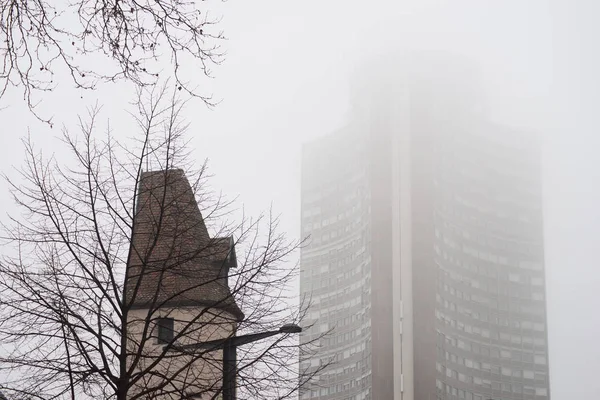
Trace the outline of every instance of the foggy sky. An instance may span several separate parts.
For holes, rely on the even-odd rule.
[[[596,255],[600,233],[600,175],[598,118],[595,114],[600,102],[599,28],[594,26],[600,12],[597,0],[432,0],[351,2],[339,0],[294,2],[277,0],[231,1],[224,3],[201,3],[224,15],[222,26],[229,40],[223,44],[229,55],[224,65],[214,68],[215,80],[197,80],[224,101],[212,112],[197,100],[190,103],[186,115],[191,124],[198,161],[209,157],[213,186],[231,197],[239,196],[247,211],[254,214],[272,205],[282,216],[282,228],[295,238],[300,234],[300,144],[344,125],[350,114],[351,78],[360,64],[384,53],[415,49],[444,50],[468,57],[480,64],[493,118],[506,124],[542,132],[546,138],[544,151],[545,221],[548,281],[549,337],[552,396],[555,400],[596,399],[600,392],[600,348],[595,344],[600,328],[600,315],[594,306],[600,302],[600,275]],[[104,105],[104,117],[110,118],[114,135],[134,135],[134,125],[124,110],[133,93],[129,84],[105,84],[96,92],[82,92],[64,88],[44,97],[39,109],[54,116],[57,127],[50,129],[30,116],[16,90],[0,106],[11,105],[1,113],[4,145],[0,149],[0,171],[10,173],[11,165],[21,166],[23,157],[18,139],[29,132],[48,154],[55,152],[59,158],[63,150],[52,137],[59,134],[61,122],[73,127],[76,113],[97,102]],[[6,212],[15,209],[4,190],[0,202]]]

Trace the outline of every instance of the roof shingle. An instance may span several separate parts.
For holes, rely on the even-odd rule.
[[[214,307],[231,312],[238,320],[243,319],[243,314],[234,300],[228,285],[229,268],[236,268],[235,250],[232,237],[211,238],[209,234],[197,203],[191,186],[183,171],[179,169],[144,172],[140,178],[138,197],[125,287],[125,300],[135,308],[198,306]]]

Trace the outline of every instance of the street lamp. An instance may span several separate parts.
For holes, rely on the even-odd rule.
[[[281,326],[278,330],[268,331],[257,333],[231,337],[223,339],[219,339],[203,342],[179,345],[175,344],[170,346],[168,345],[164,347],[165,350],[169,349],[180,350],[199,350],[199,349],[212,351],[222,349],[223,353],[222,365],[223,371],[223,382],[222,386],[223,400],[236,400],[237,347],[270,337],[279,334],[290,334],[302,332],[302,328],[295,324],[288,323]]]

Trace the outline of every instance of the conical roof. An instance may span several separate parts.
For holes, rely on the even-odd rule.
[[[140,177],[139,188],[125,290],[125,300],[135,308],[201,306],[218,308],[231,312],[239,321],[244,317],[235,301],[227,283],[229,270],[236,267],[235,250],[232,237],[211,238],[209,234],[195,198],[195,194],[183,171],[179,169],[145,172]]]

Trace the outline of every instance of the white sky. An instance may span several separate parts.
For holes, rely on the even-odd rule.
[[[600,330],[600,315],[594,307],[599,303],[600,272],[597,267],[600,209],[600,164],[596,156],[599,143],[597,109],[600,102],[599,28],[594,27],[600,12],[598,0],[414,0],[408,1],[306,0],[302,2],[283,0],[229,1],[225,3],[202,2],[224,16],[222,26],[229,40],[223,44],[229,54],[225,65],[215,68],[215,81],[199,80],[224,101],[212,112],[198,102],[191,103],[186,115],[192,125],[198,159],[210,158],[211,171],[217,175],[211,184],[231,197],[239,195],[242,203],[253,213],[266,209],[273,202],[276,211],[282,213],[282,227],[293,236],[299,236],[299,213],[300,143],[342,126],[347,116],[350,75],[357,64],[373,55],[404,48],[448,50],[472,58],[481,64],[495,119],[511,125],[518,125],[541,131],[547,136],[545,167],[547,265],[549,280],[550,350],[553,400],[598,399],[600,391],[600,347],[595,343]],[[124,111],[131,92],[127,84],[112,84],[93,92],[78,93],[66,87],[45,97],[40,109],[53,116],[57,124],[72,123],[75,114],[96,101],[102,104],[116,134],[131,135],[134,127]],[[3,124],[3,144],[0,148],[0,172],[10,172],[10,165],[21,165],[23,157],[17,140],[30,129],[34,140],[59,156],[62,150],[52,138],[59,129],[50,130],[27,113],[17,93],[12,94],[9,108],[0,112]],[[8,212],[13,206],[5,193],[0,193],[0,205]]]

